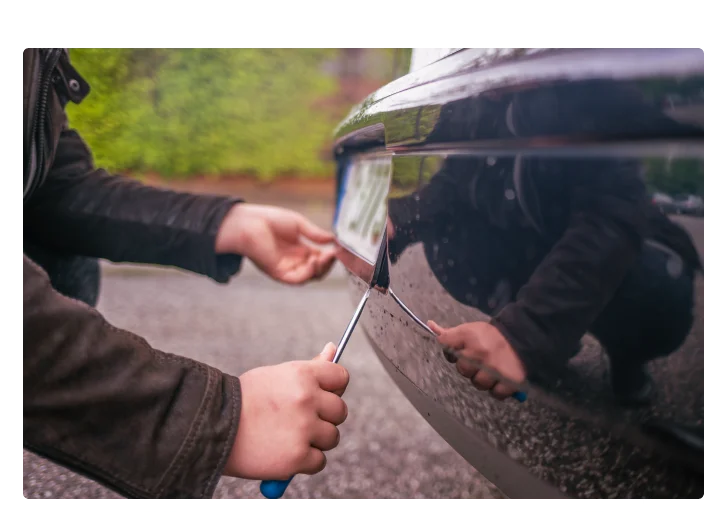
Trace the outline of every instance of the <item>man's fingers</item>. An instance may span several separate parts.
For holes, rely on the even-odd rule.
[[[340,438],[340,434],[338,428],[331,423],[322,420],[317,422],[313,429],[311,439],[311,446],[322,451],[328,451],[335,448],[339,444]]]
[[[332,267],[336,259],[336,250],[333,248],[329,248],[324,250],[323,250],[317,255],[316,270],[316,278],[321,279],[326,276]]]
[[[330,342],[325,346],[323,350],[319,355],[314,358],[314,361],[322,361],[331,362],[334,358],[337,348],[334,344]],[[345,393],[346,385],[335,390],[328,391],[340,397]]]
[[[433,332],[437,335],[437,339],[441,344],[458,350],[464,348],[464,340],[462,337],[462,333],[459,327],[448,329],[442,327],[433,321],[428,321],[428,325]]]
[[[330,232],[319,227],[304,217],[300,218],[299,227],[301,234],[310,240],[319,244],[327,244],[334,241],[334,235]]]
[[[472,379],[479,370],[479,367],[475,364],[464,359],[465,358],[460,357],[456,363],[456,367],[459,373],[465,377]]]
[[[332,342],[328,342],[325,346],[323,350],[319,355],[314,358],[314,360],[319,361],[324,361],[331,362],[334,358],[336,350],[336,346]]]
[[[347,417],[348,413],[348,409],[346,404],[341,397],[330,392],[322,392],[318,397],[317,403],[318,407],[318,416],[325,421],[335,425],[339,425],[343,423]]]
[[[315,275],[316,269],[316,258],[315,254],[311,252],[307,257],[305,261],[297,266],[283,273],[280,280],[286,283],[293,285],[301,284],[311,279]]]
[[[479,369],[476,373],[472,378],[472,382],[477,389],[483,391],[489,390],[493,388],[497,383],[497,379],[493,376],[484,370]]]
[[[506,399],[514,393],[515,389],[508,385],[504,383],[497,383],[491,390],[491,395],[497,399],[502,400]]]
[[[311,448],[303,463],[299,472],[300,473],[311,475],[319,472],[323,470],[327,461],[323,452],[316,448]]]
[[[314,375],[320,387],[326,391],[338,393],[345,390],[349,382],[349,373],[342,365],[321,361],[317,361],[312,363]]]
[[[446,329],[435,322],[431,320],[430,319],[427,323],[428,325],[435,334],[439,336],[439,335],[443,334],[446,330]]]

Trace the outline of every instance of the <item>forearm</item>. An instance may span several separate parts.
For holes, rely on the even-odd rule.
[[[232,447],[238,423],[241,397],[238,380],[200,363],[154,350],[141,338],[111,326],[94,310],[82,303],[63,297],[52,289],[46,273],[24,256],[24,331],[23,422],[25,447],[84,473],[128,496],[143,497],[210,497],[213,492]]]
[[[509,304],[494,317],[491,323],[501,331],[525,364],[530,374],[535,374],[567,361],[581,338],[615,294],[626,275],[633,267],[640,252],[647,231],[640,183],[636,179],[627,181],[619,192],[608,193],[597,187],[577,192],[573,195],[573,210],[567,229],[532,275],[527,284],[520,289],[514,302]]]
[[[239,269],[241,259],[235,255],[216,255],[215,242],[219,227],[226,215],[239,200],[229,197],[197,195],[149,187],[131,179],[113,175],[93,167],[90,152],[75,131],[66,130],[63,134],[54,164],[44,184],[24,207],[24,233],[32,241],[62,252],[108,259],[117,262],[135,262],[175,266],[209,276],[219,282],[224,282]]]

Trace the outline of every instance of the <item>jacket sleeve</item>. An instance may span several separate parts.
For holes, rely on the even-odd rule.
[[[576,163],[563,165],[563,178],[570,178],[570,189],[565,199],[570,201],[570,213],[567,228],[518,293],[515,301],[505,306],[491,321],[499,329],[522,359],[530,377],[538,377],[565,363],[578,342],[614,295],[628,272],[634,266],[646,234],[645,187],[637,172],[637,165],[630,162],[588,162],[580,160]]]
[[[218,282],[226,282],[240,267],[241,257],[234,255],[216,255],[215,250],[215,239],[221,223],[228,212],[239,200],[229,197],[191,194],[150,187],[128,178],[110,174],[94,166],[91,152],[76,131],[66,128],[61,133],[53,163],[43,184],[34,193],[24,207],[24,234],[32,241],[58,251],[120,262],[146,263],[175,266],[208,276]]]
[[[239,380],[195,361],[154,350],[143,339],[109,325],[98,312],[82,303],[63,296],[53,290],[45,271],[23,256],[24,294],[23,441],[26,448],[95,479],[125,495],[138,498],[210,498],[213,493],[233,444],[238,424],[241,398]]]

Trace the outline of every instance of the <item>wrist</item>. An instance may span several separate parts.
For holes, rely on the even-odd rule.
[[[508,378],[519,383],[524,381],[527,376],[525,365],[511,344],[499,330],[498,328],[492,326],[493,330],[497,333],[498,337],[497,348],[504,359],[501,363],[506,365],[506,374]]]
[[[232,206],[224,218],[217,233],[215,243],[215,254],[236,254],[245,256],[245,250],[247,246],[247,238],[246,219],[251,205],[239,202]]]

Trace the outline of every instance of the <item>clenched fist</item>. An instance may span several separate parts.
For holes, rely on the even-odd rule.
[[[473,384],[480,390],[489,390],[494,397],[502,400],[512,395],[516,389],[512,384],[501,381],[488,370],[496,372],[504,378],[517,384],[522,383],[526,378],[526,373],[524,365],[510,344],[496,327],[484,322],[477,322],[467,323],[448,329],[442,327],[433,321],[429,321],[428,325],[437,336],[439,343],[453,350],[457,357],[456,367],[460,374],[472,380]]]
[[[340,436],[336,426],[344,422],[347,416],[347,407],[341,397],[347,386],[349,379],[348,371],[340,365],[331,363],[335,350],[334,344],[328,344],[320,355],[312,361],[296,361],[251,370],[240,376],[242,403],[239,426],[235,441],[224,471],[225,475],[249,479],[272,480],[285,480],[298,473],[313,474],[322,470],[327,462],[323,452],[338,446]]]

